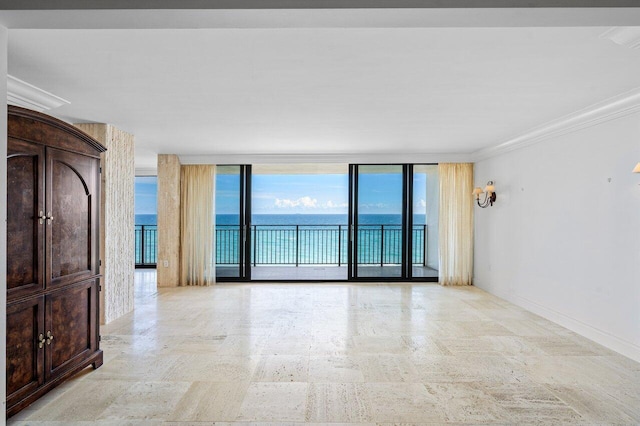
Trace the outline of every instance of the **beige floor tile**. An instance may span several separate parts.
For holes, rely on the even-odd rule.
[[[253,376],[252,381],[257,382],[308,382],[309,356],[293,355],[267,355],[260,358],[257,365]]]
[[[293,383],[251,383],[248,389],[247,394],[242,404],[237,420],[242,421],[279,422],[304,422],[308,383]]]
[[[172,354],[214,354],[222,356],[254,356],[260,354],[266,341],[266,336],[254,335],[205,335],[201,336],[188,336],[182,339],[179,345],[175,345],[170,349]]]
[[[616,407],[620,407],[623,412],[640,424],[640,379],[632,385],[609,385],[597,387],[597,390],[604,393],[611,404]]]
[[[537,320],[520,319],[516,320],[500,321],[500,324],[505,328],[513,333],[514,335],[523,337],[527,336],[536,337],[544,337],[555,336],[553,328],[550,322],[538,318]]]
[[[308,393],[306,413],[306,418],[307,422],[324,422],[328,423],[343,422],[347,423],[358,422],[366,422],[371,421],[371,408],[367,398],[365,390],[362,384],[350,383],[310,383]]]
[[[183,422],[193,421],[194,422],[207,422],[234,421],[239,413],[241,404],[245,397],[249,386],[248,382],[225,383],[203,382],[193,382],[176,406],[173,412],[168,418],[170,421]]]
[[[257,361],[257,357],[248,357],[218,356],[214,354],[193,354],[180,356],[163,377],[163,380],[172,381],[183,381],[192,382],[197,381],[226,382],[249,381],[253,374]]]
[[[422,382],[421,378],[415,366],[409,356],[381,354],[379,355],[362,355],[358,356],[358,363],[363,376],[366,382],[391,382],[395,383],[402,382]]]
[[[418,356],[433,355],[451,355],[451,351],[443,344],[441,342],[441,338],[429,337],[425,335],[406,335],[402,337],[409,354]]]
[[[450,382],[457,382],[461,383],[470,382],[501,383],[521,383],[532,382],[527,375],[525,368],[505,357],[492,355],[483,356],[465,354],[465,356],[412,356],[412,361],[420,378],[423,383]]]
[[[269,336],[262,353],[265,355],[296,355],[309,356],[313,338],[309,335],[304,336],[290,337],[279,337]]]
[[[539,348],[542,354],[558,356],[593,356],[607,354],[607,352],[603,352],[604,348],[592,342],[587,343],[571,337],[563,336],[531,336],[523,338],[526,343],[533,347]]]
[[[410,354],[411,350],[402,336],[362,336],[358,335],[352,337],[353,343],[353,349],[351,353],[355,355],[374,354]]]
[[[178,361],[179,357],[174,355],[156,355],[152,352],[145,355],[120,355],[112,359],[93,372],[91,375],[91,380],[129,380],[136,381],[157,379],[163,376]]]
[[[104,420],[82,421],[48,421],[50,420],[42,421],[11,421],[7,424],[14,426],[162,426],[166,426],[165,422],[161,420],[125,420],[120,419],[116,420]],[[202,423],[197,426],[204,426]],[[181,424],[181,426],[185,426],[185,424]]]
[[[614,383],[621,385],[633,385],[637,377],[628,375],[606,361],[606,357],[590,356],[516,356],[510,358],[514,364],[517,364],[534,382],[549,384],[574,385],[578,389],[585,386],[602,386]]]
[[[186,382],[140,382],[133,384],[96,418],[99,420],[112,420],[116,421],[129,420],[166,420],[173,411],[179,401],[188,389],[190,384]]]
[[[534,344],[530,344],[528,339],[517,336],[484,336],[473,338],[462,338],[436,339],[440,344],[446,348],[449,354],[466,354],[489,355],[499,356],[500,355],[541,355],[545,352]]]
[[[372,420],[379,422],[387,422],[444,423],[446,419],[444,411],[437,405],[438,400],[429,393],[424,385],[415,383],[400,384],[396,383],[367,383],[363,385],[366,390],[366,397],[371,407]]]
[[[354,355],[356,354],[355,345],[352,339],[352,334],[340,335],[323,335],[314,335],[311,342],[310,351],[311,356],[341,356]]]
[[[486,394],[490,395],[507,414],[510,420],[517,424],[539,423],[546,424],[561,424],[585,421],[578,413],[544,386],[533,383],[523,384],[494,384],[476,383],[475,386],[481,388]]]
[[[311,356],[309,362],[309,381],[321,383],[356,383],[365,381],[363,374],[360,368],[359,357],[355,356]]]
[[[430,395],[435,399],[438,406],[443,412],[447,422],[471,423],[490,423],[505,422],[510,420],[507,411],[502,408],[494,398],[472,383],[429,383],[425,385]]]
[[[136,310],[101,328],[105,362],[97,371],[88,368],[7,421],[9,425],[120,426],[156,425],[175,426],[230,425],[250,426],[363,425],[506,424],[640,424],[640,365],[568,330],[473,287],[442,287],[435,284],[243,284],[221,284],[206,288],[169,288],[157,290],[148,282],[136,286]]]
[[[25,420],[36,421],[43,421],[47,420],[54,421],[90,421],[96,419],[119,397],[127,391],[133,383],[116,380],[91,381],[82,380],[78,382],[70,389],[63,393],[64,398],[58,397],[36,411]]]
[[[497,322],[489,320],[485,321],[462,321],[453,319],[450,321],[440,321],[438,323],[444,332],[450,337],[457,337],[466,338],[488,336],[513,336],[514,334],[509,330]]]
[[[587,386],[580,388],[555,385],[549,385],[548,387],[553,394],[570,406],[577,412],[586,423],[633,424],[640,424],[640,414],[637,403],[638,397],[633,398],[635,403],[634,405],[628,406],[629,400],[626,398],[621,399],[606,392],[603,388],[599,387]]]

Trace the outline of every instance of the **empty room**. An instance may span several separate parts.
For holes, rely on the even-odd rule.
[[[640,424],[640,7],[627,0],[494,1],[371,0],[119,1],[0,1],[1,105],[0,239],[3,327],[5,424],[13,425],[231,425]]]

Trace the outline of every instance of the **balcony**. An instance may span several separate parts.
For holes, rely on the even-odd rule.
[[[135,268],[156,268],[157,260],[157,225],[134,225],[135,239]]]
[[[282,279],[301,280],[305,279],[336,280],[347,279],[348,245],[348,225],[252,225],[251,230],[251,255],[252,279]],[[402,234],[400,225],[360,225],[358,231],[358,246],[357,259],[359,276],[378,277],[398,275],[402,261]],[[238,250],[240,233],[237,225],[217,225],[216,230],[216,273],[218,277],[231,277],[236,273],[240,259]],[[155,225],[135,225],[136,267],[155,267],[157,262],[157,229]],[[414,277],[437,277],[437,271],[428,267],[428,227],[424,225],[414,225],[412,232],[412,264]]]

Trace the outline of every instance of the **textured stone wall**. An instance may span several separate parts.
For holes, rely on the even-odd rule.
[[[158,287],[173,287],[178,286],[180,273],[180,183],[181,164],[177,155],[161,154],[158,158],[157,176],[158,192],[158,249],[157,282]]]
[[[103,273],[100,311],[102,324],[108,323],[129,312],[134,309],[134,257],[135,253],[134,238],[134,187],[135,175],[134,152],[134,136],[107,124],[90,123],[75,125],[93,137],[106,147],[107,151],[102,154],[101,197],[101,215],[100,219],[101,233],[100,245],[102,264],[101,272]]]

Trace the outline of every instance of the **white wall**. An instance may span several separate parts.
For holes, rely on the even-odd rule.
[[[475,166],[475,185],[482,186],[489,180],[496,180],[497,202],[492,208],[475,209],[475,285],[560,324],[640,362],[640,175],[630,173],[640,158],[640,114],[636,113],[541,142],[537,144],[478,162]]]
[[[0,353],[6,354],[6,237],[6,192],[7,186],[6,173],[7,167],[6,163],[7,151],[7,68],[8,42],[8,29],[0,25],[0,200],[4,201],[0,204],[5,207],[0,208],[0,326]],[[6,356],[0,357],[0,383],[6,383]],[[6,413],[6,386],[0,386],[0,399],[3,409],[2,411]],[[0,416],[0,424],[5,424],[5,415]]]

